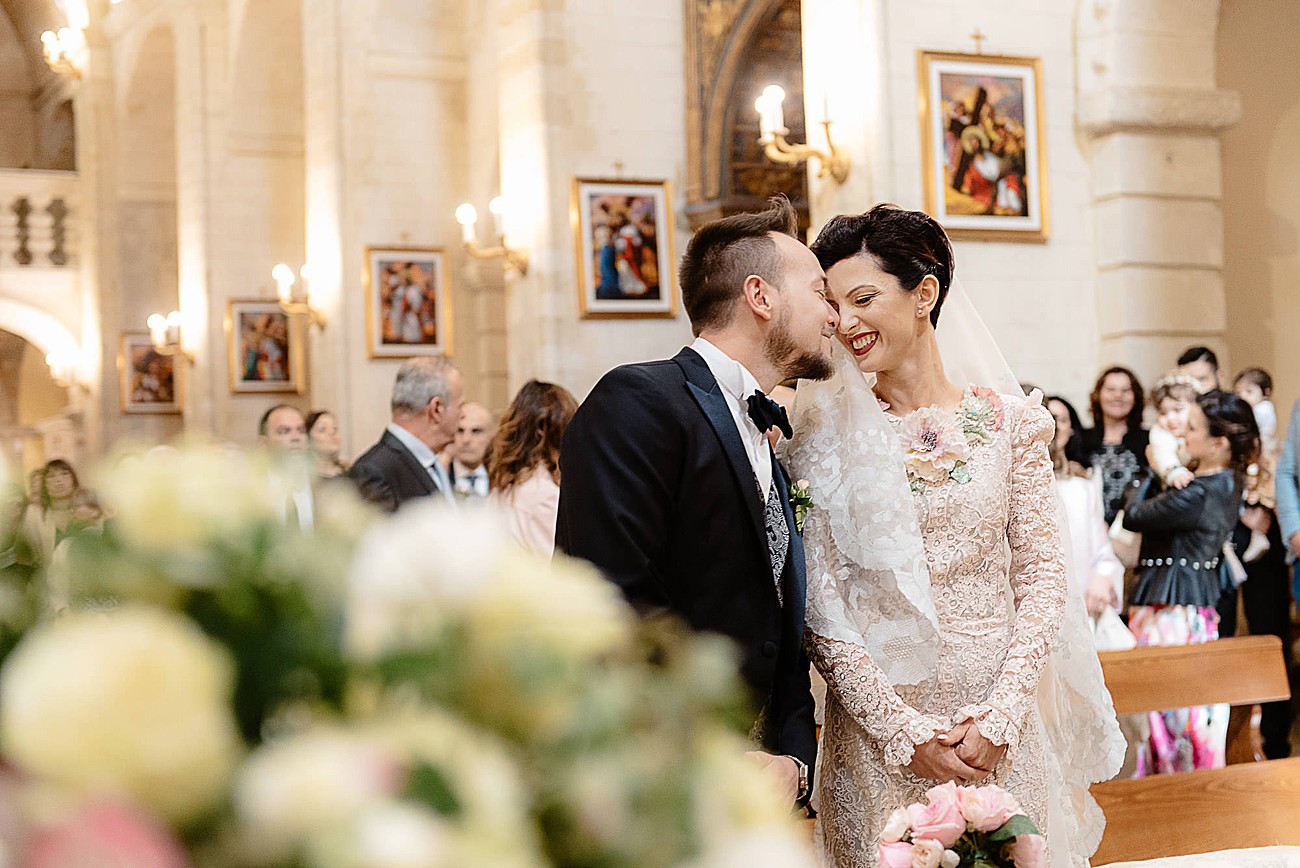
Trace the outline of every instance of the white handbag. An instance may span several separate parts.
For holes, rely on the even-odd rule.
[[[1124,513],[1121,509],[1109,529],[1109,535],[1113,549],[1117,557],[1126,568],[1132,568],[1136,566],[1139,558],[1141,543],[1141,534],[1127,529],[1123,525]]]

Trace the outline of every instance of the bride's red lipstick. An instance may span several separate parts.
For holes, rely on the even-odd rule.
[[[867,355],[873,349],[879,338],[879,333],[875,332],[861,332],[848,339],[848,347],[855,356],[860,357]],[[863,339],[869,341],[860,348],[854,345]]]

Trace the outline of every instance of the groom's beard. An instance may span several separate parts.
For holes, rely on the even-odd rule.
[[[815,381],[828,380],[834,373],[834,367],[830,359],[823,355],[820,350],[811,352],[800,348],[795,341],[789,329],[789,316],[788,311],[775,325],[765,342],[764,349],[764,357],[781,372],[783,380],[801,379]]]

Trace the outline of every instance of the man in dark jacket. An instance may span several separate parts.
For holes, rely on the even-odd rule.
[[[455,507],[451,483],[438,455],[455,437],[463,402],[463,388],[459,370],[443,357],[418,357],[405,361],[398,370],[391,397],[391,421],[378,442],[355,462],[349,472],[363,498],[392,513],[410,499],[439,495]]]
[[[696,341],[672,359],[619,367],[600,380],[567,429],[561,453],[561,491],[556,538],[557,550],[594,562],[643,614],[672,611],[696,629],[726,634],[739,644],[743,673],[761,710],[753,732],[755,760],[772,768],[796,802],[806,798],[816,750],[808,660],[802,649],[805,580],[802,544],[790,501],[790,483],[767,441],[771,427],[789,432],[785,412],[765,395],[788,378],[825,379],[832,373],[828,349],[839,318],[825,298],[825,276],[810,250],[794,238],[794,211],[782,197],[767,212],[730,216],[699,229],[682,260],[679,283]]]

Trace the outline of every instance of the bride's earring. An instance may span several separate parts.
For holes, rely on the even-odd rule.
[[[917,310],[917,314],[918,318],[923,317],[924,315],[924,306],[918,306]]]

